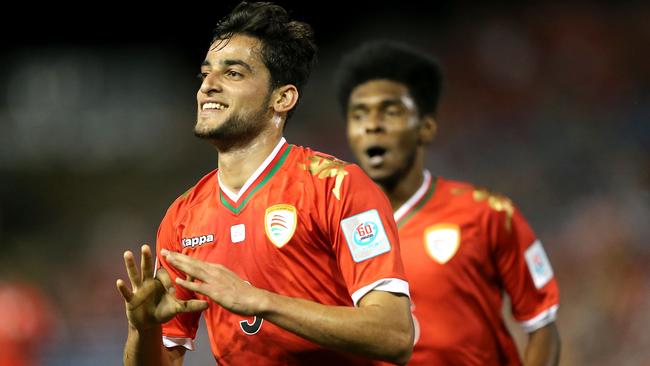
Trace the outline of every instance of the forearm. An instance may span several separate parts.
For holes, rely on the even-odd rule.
[[[358,307],[336,306],[328,306],[301,299],[292,298],[272,293],[267,293],[265,310],[260,315],[267,320],[302,337],[329,348],[351,352],[375,359],[380,359],[397,363],[407,363],[412,350],[413,340],[412,322],[409,310],[409,299],[405,296],[398,296],[387,293],[379,294],[379,297],[389,296],[393,298],[389,307],[373,303]]]
[[[172,364],[168,358],[162,352],[162,331],[160,326],[156,326],[146,331],[141,332],[129,325],[128,334],[123,356],[123,362],[125,366],[171,366]]]
[[[560,344],[559,335],[555,323],[551,323],[529,334],[529,339],[525,350],[524,361],[525,366],[555,366],[559,364]]]

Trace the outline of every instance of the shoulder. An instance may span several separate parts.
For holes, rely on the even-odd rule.
[[[291,148],[297,160],[297,166],[302,170],[307,171],[313,175],[315,173],[317,174],[325,171],[329,171],[333,168],[341,168],[351,164],[339,159],[329,154],[313,150],[307,147],[292,145]]]
[[[361,188],[373,190],[374,184],[361,168],[355,164],[339,159],[334,156],[307,148],[303,147],[294,147],[296,151],[297,159],[296,169],[303,175],[312,182],[317,189],[326,189],[331,191],[337,199],[341,199],[344,192],[352,191],[357,191]]]
[[[174,218],[173,222],[181,218],[193,207],[201,204],[207,201],[207,199],[216,188],[217,182],[217,170],[213,170],[198,181],[195,185],[191,187],[175,199],[168,209],[166,215],[166,217]]]
[[[514,205],[510,198],[502,194],[485,187],[480,186],[467,182],[446,179],[438,177],[436,183],[441,194],[445,200],[454,202],[458,204],[471,207],[488,212],[504,212],[512,215],[515,209]]]

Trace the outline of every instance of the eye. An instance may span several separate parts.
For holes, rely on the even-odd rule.
[[[402,111],[400,108],[396,107],[390,107],[385,110],[385,112],[386,116],[393,117],[397,117],[402,115]]]
[[[226,73],[226,75],[232,78],[239,78],[243,76],[242,74],[234,70],[228,70]]]
[[[348,117],[350,120],[355,121],[361,121],[365,116],[365,115],[364,111],[359,110],[356,110],[349,112]]]
[[[203,81],[208,75],[208,73],[206,72],[200,72],[200,73],[196,75],[199,80]]]

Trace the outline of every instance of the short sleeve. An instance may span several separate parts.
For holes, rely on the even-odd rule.
[[[156,255],[156,271],[161,267],[167,271],[175,287],[177,297],[182,300],[189,300],[195,298],[194,293],[180,286],[175,284],[175,279],[181,275],[179,271],[168,264],[166,260],[160,253],[163,248],[172,251],[180,252],[179,246],[181,241],[174,224],[174,206],[173,204],[163,219],[160,225],[157,236]],[[166,347],[182,346],[190,350],[194,350],[194,345],[193,341],[196,336],[201,313],[195,312],[193,313],[184,313],[178,314],[168,322],[162,325],[163,343]]]
[[[354,164],[344,166],[346,173],[338,184],[332,178],[326,194],[329,236],[337,259],[338,265],[355,306],[364,295],[373,290],[378,290],[409,295],[408,287],[401,258],[397,229],[389,201],[379,187]]]
[[[494,255],[496,264],[505,289],[511,299],[513,316],[526,332],[532,332],[550,323],[555,321],[559,303],[559,292],[557,283],[552,267],[541,242],[536,236],[518,209],[504,197],[504,204],[500,206],[502,209],[491,211],[491,231]]]

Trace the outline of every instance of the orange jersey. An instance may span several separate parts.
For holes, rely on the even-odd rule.
[[[211,172],[172,204],[160,226],[157,244],[157,259],[173,278],[184,275],[168,265],[159,253],[162,248],[183,253],[199,260],[223,265],[254,286],[276,293],[329,305],[354,306],[362,296],[373,289],[408,294],[408,288],[400,256],[397,234],[390,204],[383,194],[358,167],[308,149],[288,144],[282,139],[273,152],[236,195],[219,184],[217,171]],[[210,307],[204,312],[213,353],[218,365],[369,364],[368,360],[329,350],[302,338],[258,317],[243,317],[232,313],[211,301]],[[200,313],[178,315],[163,326],[163,343],[167,346],[183,345],[190,349],[196,333]],[[186,299],[206,297],[177,286],[177,296]]]
[[[410,365],[520,365],[521,361],[515,344],[502,319],[502,295],[505,290],[511,299],[514,316],[528,332],[555,321],[559,298],[557,283],[541,244],[519,211],[508,199],[464,183],[431,177],[426,171],[424,183],[412,198],[394,214],[398,226],[404,264],[409,281],[416,329],[416,342]]]

